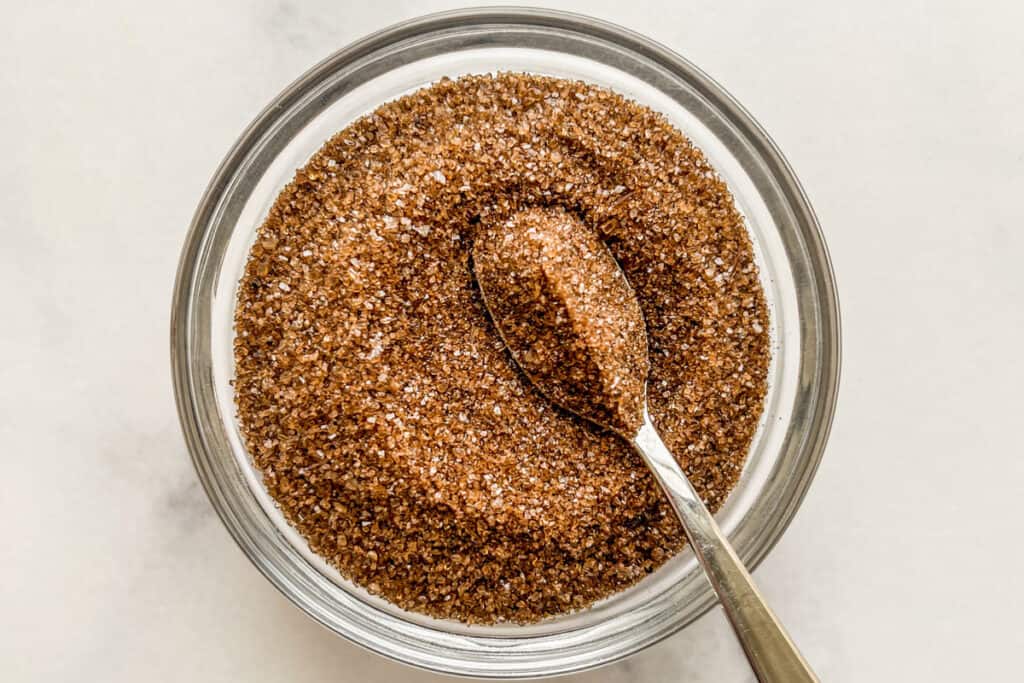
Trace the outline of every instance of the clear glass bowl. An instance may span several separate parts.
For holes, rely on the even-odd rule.
[[[236,425],[232,394],[232,317],[238,281],[256,231],[280,190],[327,138],[378,105],[447,76],[503,70],[546,74],[603,85],[662,112],[702,149],[727,182],[750,228],[771,313],[774,356],[765,411],[740,482],[716,518],[745,563],[754,568],[780,537],[806,493],[824,448],[833,414],[839,373],[840,343],[838,306],[830,263],[815,216],[791,169],[763,130],[722,88],[684,59],[656,43],[614,25],[576,15],[537,10],[489,9],[436,14],[392,27],[341,50],[306,73],[270,103],[242,135],[218,169],[198,207],[182,254],[173,302],[171,340],[173,374],[180,419],[197,470],[208,495],[227,528],[250,559],[283,594],[320,623],[352,641],[395,660],[431,670],[482,677],[515,678],[562,674],[605,664],[646,647],[690,624],[716,601],[692,554],[686,550],[638,584],[584,611],[532,625],[468,626],[405,612],[350,583],[309,550],[267,496],[245,450]]]

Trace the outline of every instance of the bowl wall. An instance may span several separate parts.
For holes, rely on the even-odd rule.
[[[406,612],[352,584],[315,554],[285,520],[266,493],[244,447],[234,418],[232,320],[237,286],[255,233],[281,189],[329,137],[382,103],[446,77],[498,71],[521,71],[581,80],[605,86],[661,112],[701,148],[729,186],[750,230],[771,315],[773,354],[765,410],[740,482],[716,518],[748,566],[755,566],[779,538],[806,491],[823,450],[831,420],[839,372],[839,320],[831,268],[815,217],[790,168],[755,121],[713,81],[673,52],[620,28],[577,15],[525,10],[488,10],[436,14],[388,29],[340,51],[305,74],[277,98],[242,135],[217,172],[199,206],[181,259],[172,317],[172,363],[181,420],[196,467],[209,496],[233,536],[257,567],[291,600],[318,621],[346,638],[394,659],[433,670],[485,677],[527,677],[571,672],[603,664],[643,648],[691,623],[714,603],[714,597],[691,552],[683,552],[635,586],[584,611],[525,626],[470,626]]]

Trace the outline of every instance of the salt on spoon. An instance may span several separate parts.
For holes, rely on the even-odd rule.
[[[686,536],[719,599],[760,682],[794,682],[818,680],[756,588],[750,576],[654,427],[646,403],[646,385],[649,366],[646,328],[638,300],[608,247],[575,216],[557,207],[524,210],[503,223],[483,225],[475,236],[472,255],[475,273],[486,308],[512,356],[538,390],[555,404],[628,440],[647,463],[680,520]]]

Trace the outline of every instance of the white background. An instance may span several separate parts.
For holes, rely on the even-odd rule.
[[[448,2],[333,1],[55,3],[0,1],[0,576],[0,681],[442,681],[386,661],[339,640],[285,602],[236,549],[200,490],[179,432],[169,378],[168,315],[176,260],[194,207],[222,155],[257,111],[304,69],[357,37],[428,10],[456,7]],[[1024,453],[1020,429],[1024,407],[1024,284],[1021,198],[1024,194],[1024,7],[1020,3],[874,2],[618,2],[561,4],[626,25],[672,47],[707,71],[749,108],[788,155],[818,212],[835,264],[843,310],[845,364],[838,413],[822,467],[795,522],[755,577],[825,681],[999,681],[1019,679],[1024,601]],[[667,641],[618,665],[568,679],[573,682],[753,680],[719,610]]]

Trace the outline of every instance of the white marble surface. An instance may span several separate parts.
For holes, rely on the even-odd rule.
[[[168,373],[168,311],[176,258],[194,206],[223,153],[258,109],[305,68],[357,36],[448,2],[222,1],[62,3],[3,0],[0,4],[0,458],[0,681],[436,681],[439,677],[406,669],[346,644],[306,618],[278,595],[234,546],[198,486],[178,428]],[[858,2],[714,2],[571,2],[562,5],[622,23],[678,49],[719,80],[756,115],[787,153],[817,209],[835,260],[845,325],[844,379],[832,441],[812,490],[792,527],[756,577],[825,681],[991,681],[1019,679],[1018,655],[1024,649],[1023,448],[1019,437],[1024,397],[1021,194],[1024,189],[1024,52],[1020,3]],[[630,660],[570,681],[751,681],[720,612],[713,612],[690,629]]]

